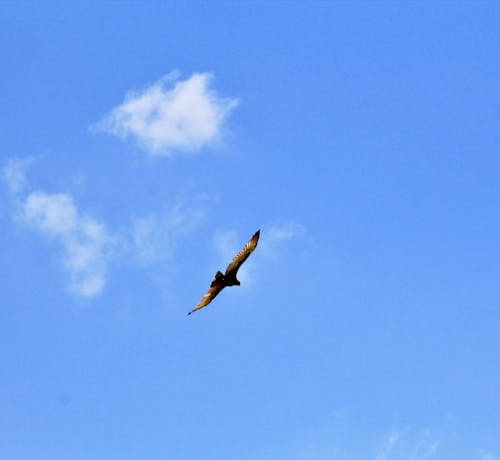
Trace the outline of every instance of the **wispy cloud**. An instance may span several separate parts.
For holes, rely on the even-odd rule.
[[[377,451],[375,460],[388,460],[406,458],[409,460],[428,460],[434,457],[438,449],[440,442],[431,436],[429,430],[425,430],[419,434],[413,433],[412,430],[407,429],[405,430],[396,430],[389,433],[386,437]]]
[[[180,240],[192,234],[199,226],[206,214],[206,205],[201,197],[189,200],[185,199],[179,199],[172,207],[164,209],[161,213],[151,214],[147,216],[134,219],[132,226],[132,247],[136,256],[141,264],[146,265],[173,260],[175,250]]]
[[[21,193],[25,188],[27,184],[25,172],[32,160],[31,158],[10,158],[6,163],[3,169],[2,174],[2,178],[6,185],[10,193],[15,196]]]
[[[376,456],[376,460],[387,460],[391,452],[398,441],[401,437],[401,432],[395,431],[389,434],[378,451]]]
[[[433,457],[437,451],[439,447],[440,443],[435,439],[433,439],[427,430],[422,436],[411,455],[410,454],[409,460],[427,460]]]
[[[107,231],[104,225],[78,209],[71,195],[63,193],[47,193],[43,191],[24,192],[28,186],[24,172],[23,160],[12,159],[4,169],[3,174],[4,179],[13,196],[18,220],[44,235],[59,245],[60,249],[60,258],[64,267],[69,273],[69,287],[72,292],[87,297],[93,297],[99,294],[105,286],[107,269],[110,257],[116,241]]]
[[[264,228],[265,238],[262,239],[262,251],[266,256],[273,257],[278,257],[285,247],[293,240],[306,234],[305,227],[293,221],[281,221],[269,225]]]
[[[114,108],[103,120],[92,127],[93,129],[107,132],[123,139],[131,137],[152,154],[169,155],[181,152],[195,152],[220,139],[224,121],[237,104],[239,100],[220,97],[212,87],[213,77],[211,73],[196,73],[181,81],[177,73],[171,73],[145,89],[129,93],[122,104]]]

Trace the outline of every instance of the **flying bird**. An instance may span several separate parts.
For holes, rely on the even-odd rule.
[[[197,306],[193,310],[188,313],[188,315],[206,306],[220,293],[222,289],[228,286],[240,285],[240,281],[236,277],[238,271],[241,266],[257,246],[260,234],[260,230],[259,229],[245,245],[240,252],[237,253],[227,267],[224,275],[221,271],[217,271],[208,291],[201,299]]]

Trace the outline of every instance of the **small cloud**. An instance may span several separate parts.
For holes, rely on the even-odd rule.
[[[26,169],[33,159],[30,158],[12,158],[7,161],[4,167],[2,177],[10,193],[15,196],[23,192],[26,187],[26,177],[25,173]]]
[[[153,155],[172,155],[179,152],[196,152],[220,139],[223,124],[229,114],[238,105],[238,100],[220,97],[211,87],[213,76],[209,73],[196,73],[184,80],[180,80],[177,73],[171,73],[143,90],[130,92],[122,104],[114,108],[102,121],[90,128],[94,130],[107,132],[123,139],[131,137]]]
[[[283,221],[271,225],[263,230],[264,239],[262,237],[262,252],[271,257],[277,257],[283,249],[288,244],[293,240],[304,235],[306,232],[305,227],[293,221]]]
[[[201,199],[195,199],[190,201],[183,199],[178,201],[175,205],[159,214],[152,214],[148,216],[134,219],[132,226],[132,247],[140,263],[146,265],[172,260],[176,247],[180,240],[190,235],[200,224],[206,214],[206,208]]]
[[[62,193],[47,193],[43,191],[27,191],[29,185],[25,175],[25,169],[32,160],[28,159],[11,158],[3,168],[2,175],[11,195],[15,208],[15,219],[19,222],[25,224],[58,243],[61,249],[60,257],[63,265],[70,275],[69,289],[75,293],[87,297],[94,297],[102,291],[105,285],[107,268],[111,253],[116,243],[115,239],[109,235],[103,224],[83,213],[78,209],[71,195]]]
[[[79,211],[70,195],[66,194],[49,194],[41,191],[37,191],[29,194],[21,204],[20,218],[27,224],[60,244],[61,248],[61,258],[64,266],[70,274],[70,289],[77,294],[87,297],[93,297],[99,294],[103,289],[105,284],[107,267],[112,250],[116,242],[107,232],[103,224]]]

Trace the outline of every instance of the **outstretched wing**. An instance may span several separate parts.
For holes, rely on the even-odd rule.
[[[257,246],[260,234],[260,230],[259,229],[245,245],[239,253],[237,253],[228,266],[225,273],[225,278],[235,277],[237,272],[240,267],[249,256],[253,252]]]
[[[210,288],[207,293],[203,296],[197,306],[193,310],[188,313],[188,315],[208,305],[219,293],[225,286],[223,282],[213,281]]]

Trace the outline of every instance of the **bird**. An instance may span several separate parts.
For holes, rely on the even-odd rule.
[[[224,275],[220,270],[216,273],[208,291],[201,299],[197,306],[187,314],[190,315],[194,312],[208,305],[225,287],[230,286],[240,285],[240,281],[236,277],[238,271],[241,266],[257,246],[260,235],[260,231],[259,229],[244,246],[241,251],[237,253],[227,267]]]

